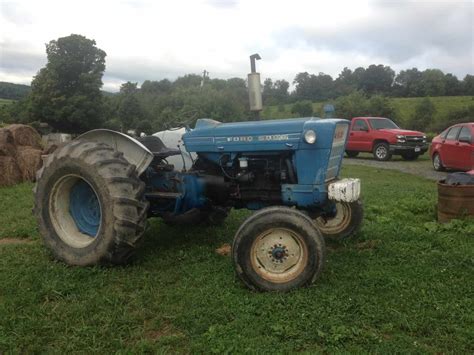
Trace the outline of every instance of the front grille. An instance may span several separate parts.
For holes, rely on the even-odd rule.
[[[336,124],[335,134],[329,159],[326,175],[326,181],[332,180],[338,175],[344,151],[348,128],[348,124]]]
[[[426,144],[426,139],[425,139],[421,136],[406,136],[406,141],[404,144],[404,145],[413,146],[419,146],[424,144],[425,142]]]
[[[406,136],[406,141],[409,142],[413,142],[422,143],[424,140],[425,139],[421,136]]]

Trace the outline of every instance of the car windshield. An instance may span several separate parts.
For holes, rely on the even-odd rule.
[[[372,128],[376,130],[385,129],[397,129],[399,128],[392,120],[388,119],[370,119],[370,124]]]

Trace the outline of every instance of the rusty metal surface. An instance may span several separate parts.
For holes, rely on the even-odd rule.
[[[474,218],[474,185],[469,185],[459,186],[449,185],[438,182],[438,222],[448,222],[452,219],[459,218],[468,217]]]

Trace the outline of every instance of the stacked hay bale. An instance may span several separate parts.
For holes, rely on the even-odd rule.
[[[0,129],[0,186],[9,186],[24,181],[34,181],[36,171],[41,167],[42,161],[41,157],[42,153],[41,138],[39,134],[30,126],[18,124],[14,124]]]

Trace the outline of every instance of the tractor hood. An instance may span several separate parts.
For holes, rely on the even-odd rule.
[[[307,118],[300,118],[244,122],[224,123],[209,119],[198,119],[195,128],[184,134],[183,138],[186,148],[189,152],[228,152],[261,151],[274,151],[306,149],[331,148],[335,135],[336,125],[348,125],[349,121],[341,119],[323,119],[311,117]],[[302,137],[307,130],[315,130],[317,138],[315,144],[307,144]],[[346,136],[341,137],[345,143]]]

